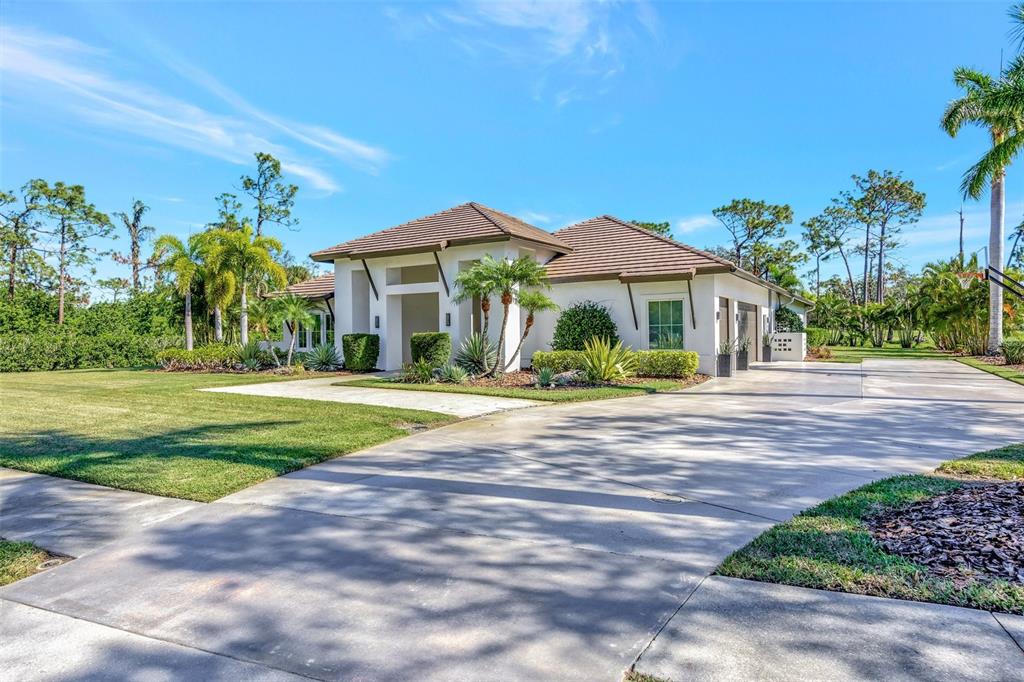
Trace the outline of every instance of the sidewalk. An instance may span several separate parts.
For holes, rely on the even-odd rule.
[[[1024,680],[1024,617],[990,613],[971,609],[832,592],[713,576],[706,579],[664,628],[635,666],[636,671],[675,682],[703,680],[895,680],[974,680],[988,682]]]

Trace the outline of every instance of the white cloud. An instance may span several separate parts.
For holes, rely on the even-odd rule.
[[[126,133],[238,164],[251,164],[254,151],[265,151],[281,158],[284,170],[301,178],[312,188],[329,193],[342,188],[320,164],[295,149],[273,139],[283,137],[372,173],[391,157],[385,150],[351,139],[322,126],[287,122],[255,107],[208,74],[155,46],[164,66],[214,94],[235,109],[234,114],[216,113],[154,89],[143,83],[124,80],[108,74],[106,53],[64,36],[44,34],[34,30],[6,26],[0,29],[0,71],[3,75],[5,93],[40,101],[49,108],[61,107],[76,115],[79,120],[120,133]]]
[[[715,226],[719,224],[716,218],[710,214],[702,214],[698,215],[677,219],[673,225],[673,229],[676,233],[685,234],[696,232],[704,229],[708,227]]]
[[[546,224],[552,222],[552,217],[546,214],[528,210],[518,212],[518,217],[528,223],[539,224]]]

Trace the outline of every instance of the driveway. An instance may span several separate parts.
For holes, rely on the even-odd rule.
[[[56,638],[31,638],[15,624],[6,633],[20,678],[44,677],[77,655],[84,674],[136,662],[155,675],[172,673],[182,650],[229,678],[234,665],[255,665],[267,675],[292,673],[319,679],[452,680],[617,680],[664,628],[658,647],[671,647],[670,633],[686,633],[684,602],[725,556],[775,522],[830,496],[891,473],[931,469],[942,460],[1024,439],[1024,388],[951,361],[868,361],[863,365],[777,363],[685,392],[497,413],[393,442],[263,483],[145,529],[115,545],[3,589],[0,598],[52,613],[35,626],[38,632],[60,632],[67,617],[90,632]],[[106,644],[69,651],[69,642],[95,637],[102,626]],[[14,624],[39,614],[7,603]]]
[[[393,389],[383,389],[337,385],[343,382],[361,378],[357,375],[350,377],[333,377],[200,389],[206,391],[360,404],[388,407],[432,411],[464,418],[474,417],[501,411],[535,406],[542,403],[530,400],[479,395]]]

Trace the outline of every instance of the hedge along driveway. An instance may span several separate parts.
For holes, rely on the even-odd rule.
[[[424,411],[205,392],[194,389],[276,380],[266,375],[182,374],[140,370],[86,370],[78,371],[0,375],[0,393],[4,398],[4,415],[0,425],[0,465],[119,488],[207,502],[263,480],[407,434],[409,425],[435,426],[452,421],[452,417]]]
[[[627,397],[672,391],[688,387],[692,384],[684,380],[664,379],[652,379],[638,383],[618,385],[592,386],[573,388],[545,389],[506,387],[477,386],[446,383],[426,384],[413,384],[384,379],[359,379],[340,382],[334,385],[349,387],[376,388],[426,392],[458,393],[533,400],[548,402],[575,402]]]

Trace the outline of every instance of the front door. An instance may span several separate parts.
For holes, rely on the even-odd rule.
[[[737,344],[741,344],[744,339],[748,340],[748,356],[750,360],[757,360],[757,346],[758,342],[757,333],[757,306],[748,303],[740,302],[737,304],[739,317],[737,332]]]

